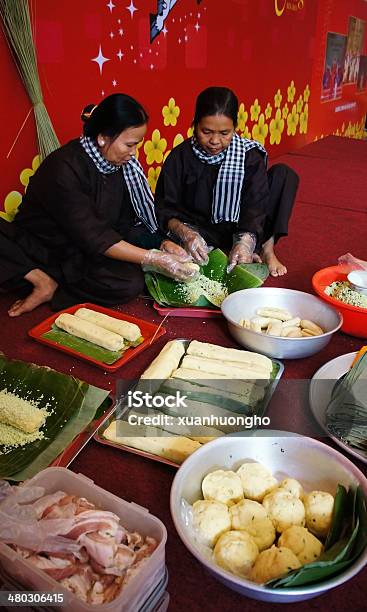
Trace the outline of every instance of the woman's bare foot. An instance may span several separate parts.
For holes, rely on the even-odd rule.
[[[270,274],[275,277],[284,275],[287,273],[287,269],[280,261],[275,254],[274,247],[274,239],[273,237],[263,244],[261,255],[263,262],[267,264]]]
[[[14,303],[8,311],[9,317],[16,317],[22,314],[33,310],[42,303],[47,302],[51,300],[58,286],[55,280],[41,270],[35,268],[23,277],[33,285],[33,290],[26,298],[18,300]]]

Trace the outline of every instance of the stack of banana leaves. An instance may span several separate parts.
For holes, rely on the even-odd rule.
[[[163,306],[190,307],[218,308],[227,295],[242,289],[260,287],[269,275],[267,265],[255,263],[237,265],[231,272],[227,274],[228,258],[219,248],[210,252],[208,264],[200,267],[199,277],[193,281],[185,283],[172,280],[158,273],[145,273],[145,281],[150,293],[157,303]]]
[[[367,458],[367,352],[361,351],[361,355],[355,362],[352,368],[336,384],[333,390],[332,396],[326,412],[326,422],[327,428],[331,434],[340,439],[345,443],[358,451]]]
[[[102,416],[111,404],[109,391],[95,387],[77,379],[46,367],[20,361],[8,359],[0,352],[0,478],[21,481],[32,477],[41,470],[50,465],[81,432],[85,430],[92,421]]]

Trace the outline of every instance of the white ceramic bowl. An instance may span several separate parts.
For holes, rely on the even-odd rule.
[[[356,561],[342,573],[318,584],[284,589],[271,589],[234,575],[224,570],[207,558],[196,545],[191,528],[186,524],[183,500],[191,504],[202,497],[201,490],[201,482],[208,473],[217,469],[236,469],[245,461],[257,461],[267,466],[279,481],[286,476],[295,478],[301,482],[307,492],[314,490],[325,490],[335,495],[337,484],[348,486],[361,484],[364,494],[367,495],[367,480],[353,463],[336,450],[316,440],[287,432],[258,430],[255,436],[244,437],[236,436],[224,436],[204,445],[187,459],[178,470],[174,479],[171,490],[171,513],[177,532],[186,547],[206,569],[227,586],[247,597],[259,600],[286,603],[310,599],[346,582],[359,572],[367,563],[367,549],[365,549]]]
[[[343,319],[340,313],[316,296],[296,290],[280,288],[262,288],[246,289],[230,294],[223,302],[221,308],[231,334],[239,344],[256,352],[275,358],[288,358],[292,359],[308,357],[318,352],[328,344],[332,336],[342,325]],[[244,318],[250,319],[255,316],[257,308],[274,307],[287,309],[294,316],[310,320],[319,325],[326,332],[322,335],[310,337],[296,338],[288,338],[276,337],[246,329],[239,325],[239,321]]]
[[[367,295],[367,271],[359,270],[354,270],[348,274],[347,278],[351,285],[352,289],[364,295]]]

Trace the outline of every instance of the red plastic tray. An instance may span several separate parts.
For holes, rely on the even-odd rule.
[[[101,368],[106,371],[115,371],[142,352],[166,333],[165,328],[159,326],[117,311],[93,304],[87,303],[78,304],[54,314],[39,324],[28,331],[28,335],[39,342],[78,358],[85,360]],[[56,319],[62,313],[68,313],[72,314],[81,307],[83,307],[129,322],[137,324],[140,328],[145,341],[136,347],[127,349],[124,353],[121,358],[111,365],[98,361],[71,348],[60,345],[48,339],[42,337],[42,335],[50,330]]]
[[[221,317],[222,313],[220,309],[212,309],[188,307],[187,308],[173,307],[164,307],[159,305],[158,303],[154,302],[153,307],[161,316],[183,317],[202,318],[214,318]]]

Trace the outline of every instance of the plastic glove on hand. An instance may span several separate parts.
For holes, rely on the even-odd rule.
[[[254,251],[256,244],[256,239],[254,235],[250,233],[245,233],[243,234],[238,234],[234,236],[233,246],[230,253],[229,258],[229,264],[227,268],[228,273],[232,271],[236,265],[243,263],[252,263],[254,259]]]
[[[204,265],[208,263],[208,254],[210,250],[205,240],[195,228],[184,223],[180,223],[175,229],[174,232],[181,240],[184,248],[192,257],[195,262],[201,265]]]
[[[188,282],[193,280],[198,276],[199,270],[199,266],[190,262],[185,262],[180,258],[170,253],[154,249],[150,249],[145,255],[141,263],[143,271],[147,272],[148,271],[157,272],[175,280]]]
[[[191,262],[193,257],[186,252],[184,248],[174,242],[167,239],[162,242],[160,246],[160,250],[174,255],[176,256],[184,262]]]

